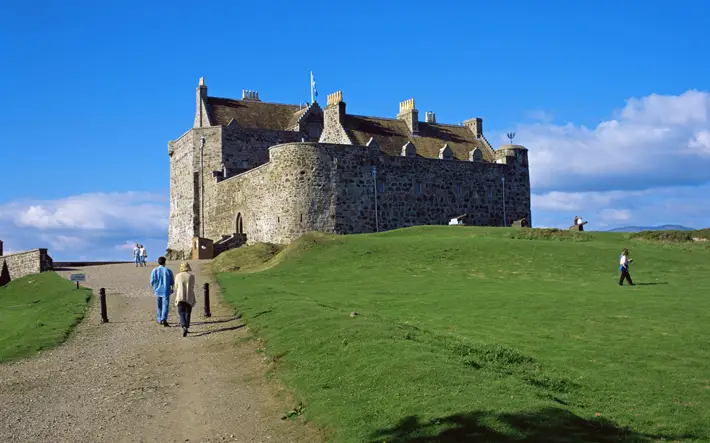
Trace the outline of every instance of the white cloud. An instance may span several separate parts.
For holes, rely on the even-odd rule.
[[[11,220],[16,226],[47,230],[60,229],[97,231],[128,228],[145,229],[165,228],[168,222],[167,199],[165,195],[150,193],[130,192],[126,193],[102,193],[84,194],[51,201],[39,201],[15,202],[0,206],[0,219]]]
[[[531,120],[539,122],[548,123],[553,122],[554,118],[553,114],[543,110],[533,110],[526,113],[526,117]]]
[[[167,193],[128,192],[124,193],[97,193],[77,195],[56,200],[34,201],[18,201],[0,205],[0,239],[5,240],[5,247],[17,251],[39,248],[48,248],[50,254],[57,261],[74,260],[82,256],[95,260],[101,258],[109,260],[130,260],[130,248],[127,253],[124,245],[138,242],[160,255],[166,248],[169,210]]]
[[[706,130],[703,130],[696,133],[694,137],[689,141],[688,145],[691,153],[695,153],[700,156],[710,156],[710,131]]]
[[[643,190],[595,192],[561,192],[557,191],[532,195],[533,217],[534,227],[542,225],[563,228],[570,226],[575,215],[582,216],[588,223],[587,230],[628,225],[645,226],[655,226],[667,224],[678,224],[696,228],[710,227],[710,205],[707,205],[707,196],[710,192],[710,183],[699,186],[675,187],[662,187]]]
[[[135,246],[138,242],[131,240],[127,240],[125,243],[114,246],[116,250],[125,250],[132,251]]]
[[[594,129],[571,124],[557,125],[546,122],[517,125],[515,140],[529,148],[532,187],[538,192],[562,191],[567,192],[603,191],[625,189],[646,189],[658,186],[697,185],[710,181],[710,93],[691,90],[677,96],[663,96],[655,94],[639,99],[628,99],[625,107],[615,112],[616,118],[599,123]],[[500,134],[501,143],[506,143],[505,134]]]
[[[51,235],[43,234],[39,236],[44,242],[49,244],[50,248],[57,251],[72,251],[79,250],[87,246],[87,241],[79,237],[57,234],[59,235]]]

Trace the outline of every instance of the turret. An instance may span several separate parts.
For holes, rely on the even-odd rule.
[[[528,167],[528,149],[520,145],[514,145],[508,144],[500,146],[495,152],[495,163],[513,165],[527,169]]]

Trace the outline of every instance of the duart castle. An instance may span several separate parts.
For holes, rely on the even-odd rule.
[[[438,123],[434,112],[426,112],[422,122],[413,98],[401,102],[395,118],[375,117],[348,114],[342,91],[328,95],[325,109],[314,100],[310,105],[292,105],[262,101],[257,91],[243,91],[240,100],[209,96],[205,80],[201,78],[196,93],[196,110],[192,128],[168,145],[170,160],[170,217],[167,258],[172,259],[190,258],[206,249],[209,256],[237,246],[258,242],[287,243],[310,230],[343,234],[375,232],[416,225],[448,224],[449,220],[465,214],[468,225],[507,226],[518,220],[530,220],[530,183],[527,149],[518,145],[504,145],[494,150],[484,135],[482,118],[472,118],[458,125]]]

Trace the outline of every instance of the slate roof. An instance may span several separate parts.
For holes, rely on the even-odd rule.
[[[208,97],[207,101],[209,106],[213,124],[226,126],[233,118],[239,126],[250,128],[282,130],[287,129],[295,114],[299,111],[304,110],[297,105],[292,105],[245,100],[237,100],[214,97]]]
[[[371,138],[375,139],[383,153],[394,156],[399,156],[404,145],[409,141],[414,143],[418,157],[438,158],[439,150],[448,144],[457,160],[468,160],[469,152],[476,148],[480,148],[484,161],[494,161],[494,153],[483,140],[477,140],[471,130],[464,126],[419,122],[419,131],[417,135],[410,135],[407,125],[403,120],[346,114],[343,125],[354,144],[365,145]],[[207,97],[212,124],[226,126],[233,118],[240,127],[261,129],[284,130],[293,127],[309,108],[293,105],[246,100],[238,100],[215,97]]]
[[[448,144],[457,160],[468,160],[468,153],[475,148],[480,148],[485,161],[494,161],[494,155],[492,151],[483,140],[477,140],[469,128],[462,126],[418,122],[419,133],[415,135],[410,135],[407,124],[402,120],[352,115],[346,115],[344,126],[346,130],[355,144],[365,145],[371,137],[377,142],[382,152],[394,156],[400,156],[402,147],[410,140],[416,147],[417,157],[438,158],[439,150]]]

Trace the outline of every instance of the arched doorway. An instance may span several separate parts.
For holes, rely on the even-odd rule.
[[[242,234],[244,233],[243,228],[243,219],[241,213],[238,213],[236,217],[236,221],[235,232],[238,234]]]

